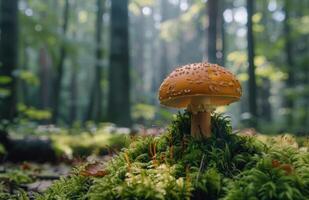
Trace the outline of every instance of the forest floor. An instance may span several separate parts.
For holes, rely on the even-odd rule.
[[[128,130],[117,130],[115,129],[111,132],[107,132],[107,127],[99,129],[94,133],[86,132],[81,132],[77,134],[72,134],[68,132],[62,132],[55,134],[49,134],[49,138],[52,142],[52,146],[56,149],[57,155],[60,159],[56,162],[50,163],[39,163],[28,161],[15,163],[11,162],[6,162],[0,166],[0,199],[34,199],[36,194],[43,193],[59,181],[69,179],[76,174],[76,170],[85,169],[77,173],[87,177],[98,177],[105,176],[104,166],[108,164],[112,157],[122,157],[121,148],[133,148],[129,143],[139,143],[138,139],[141,136],[136,136],[132,137],[128,135]],[[309,144],[309,136],[296,137],[290,134],[279,135],[275,136],[269,136],[257,133],[252,129],[245,129],[236,134],[242,137],[254,138],[263,143],[271,146],[274,144],[284,147],[294,148],[302,152],[308,152]],[[145,135],[157,135],[161,133],[161,130],[147,130],[142,133],[142,137],[146,139],[145,144],[152,136]],[[158,150],[151,151],[150,146],[146,146],[146,152],[149,151],[154,155],[159,154]],[[161,162],[158,160],[150,160],[150,162]],[[175,161],[167,161],[172,163],[177,162],[175,157]],[[173,151],[177,151],[176,145]],[[152,147],[158,149],[163,147]],[[120,134],[114,132],[122,132]],[[125,157],[125,159],[133,159]],[[188,162],[192,162],[191,158]]]

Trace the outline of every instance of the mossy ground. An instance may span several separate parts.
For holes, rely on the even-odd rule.
[[[190,115],[186,113],[177,115],[177,116],[166,133],[157,137],[139,137],[110,161],[101,168],[101,177],[88,176],[83,173],[84,167],[79,167],[70,177],[59,180],[43,194],[35,196],[38,200],[53,199],[102,199],[106,200],[113,199],[214,199],[236,200],[259,199],[309,199],[309,155],[306,148],[301,149],[294,145],[290,145],[289,139],[272,139],[264,143],[256,137],[233,135],[229,119],[221,115],[213,115],[212,120],[212,138],[199,140],[190,137]]]

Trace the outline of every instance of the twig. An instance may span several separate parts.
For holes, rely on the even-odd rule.
[[[204,160],[205,154],[203,154],[199,169],[196,179],[196,185],[198,182],[199,176],[204,164]]]
[[[60,179],[60,176],[50,175],[30,175],[32,178],[42,180],[56,180]]]

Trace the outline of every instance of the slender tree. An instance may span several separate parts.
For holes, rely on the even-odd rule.
[[[263,120],[270,123],[272,122],[272,109],[271,105],[269,101],[269,99],[271,95],[270,91],[271,87],[271,83],[269,79],[267,78],[262,78],[263,84],[259,89],[260,99],[260,105],[259,105],[261,108],[259,112],[262,117],[263,115]]]
[[[19,89],[21,94],[19,98],[18,96],[18,101],[27,106],[31,105],[30,104],[29,93],[29,89],[27,86],[26,82],[22,80],[19,80],[18,83],[18,89]],[[27,71],[28,69],[29,61],[28,54],[27,50],[29,45],[27,42],[23,41],[21,46],[22,50],[21,54],[22,60],[21,69]]]
[[[225,54],[226,46],[225,29],[225,25],[226,25],[224,20],[223,15],[225,8],[225,2],[226,1],[223,0],[219,1],[219,7],[218,9],[219,11],[217,23],[218,22],[217,28],[219,33],[217,34],[220,42],[220,47],[218,50],[218,51],[220,54],[217,59],[218,59],[218,63],[222,66],[226,65],[225,64],[226,55]]]
[[[12,72],[17,69],[18,57],[18,0],[7,0],[5,1],[1,1],[0,14],[0,27],[1,31],[0,46],[0,60],[1,64],[0,69],[0,76],[2,77],[2,81],[0,83],[1,90],[2,90],[0,98],[0,106],[1,110],[0,115],[0,120],[6,119],[11,120],[15,117],[16,113],[16,80]]]
[[[145,95],[144,87],[145,67],[146,60],[145,57],[145,53],[147,49],[146,47],[145,49],[145,44],[147,44],[145,31],[147,27],[147,18],[142,11],[144,5],[140,5],[138,1],[136,1],[135,4],[138,8],[140,10],[140,14],[135,16],[131,18],[130,25],[131,25],[133,30],[132,37],[133,42],[131,43],[132,45],[132,66],[134,66],[135,70],[135,77],[140,77],[137,79],[133,80],[132,85],[135,85],[134,89],[132,88],[135,91],[133,92],[137,95],[134,95],[132,100],[135,101],[141,101]]]
[[[185,62],[185,58],[184,53],[185,49],[186,41],[184,41],[184,37],[182,21],[180,20],[178,21],[177,29],[178,35],[177,33],[178,49],[177,61],[178,65],[182,65],[186,64]],[[177,18],[180,19],[181,19],[181,17],[183,13],[181,9],[182,1],[183,0],[179,0],[177,10]]]
[[[295,65],[293,55],[293,46],[291,33],[290,20],[290,14],[289,10],[291,5],[291,1],[287,0],[284,0],[284,5],[285,17],[283,25],[284,25],[285,46],[286,57],[288,77],[286,81],[286,84],[287,88],[292,89],[295,85],[295,78],[294,69]],[[286,123],[287,127],[289,127],[293,126],[293,116],[294,102],[292,97],[288,95],[285,98],[285,107],[288,108],[288,113],[286,117]]]
[[[218,10],[219,0],[208,0],[207,4],[208,20],[208,25],[209,23],[208,30],[208,42],[207,40],[208,48],[208,61],[212,63],[217,63],[217,55],[216,57],[217,49],[217,28]]]
[[[64,63],[66,56],[67,52],[66,54],[65,42],[62,42],[60,48],[60,52],[59,61],[56,70],[56,75],[54,87],[54,97],[53,116],[53,122],[56,123],[58,118],[59,112],[59,106],[61,90],[63,76],[64,68]],[[63,13],[63,17],[62,32],[63,37],[65,37],[67,32],[69,19],[69,9],[70,3],[69,5],[69,0],[65,0],[65,4]]]
[[[129,39],[128,28],[128,0],[113,0],[111,6],[111,29],[110,57],[109,80],[109,88],[108,107],[107,114],[110,121],[122,126],[131,126],[130,101],[130,90],[129,55],[129,47],[128,43]]]
[[[78,61],[77,54],[71,54],[71,72],[72,70],[70,81],[70,96],[69,115],[69,121],[72,126],[75,121],[76,121],[78,112],[78,83],[78,76],[79,66]],[[77,40],[77,33],[75,29],[72,34],[73,39],[76,40]],[[73,6],[76,7],[76,4]]]
[[[258,90],[260,93],[258,100],[259,105],[258,106],[258,112],[262,117],[263,115],[263,120],[267,122],[267,123],[271,123],[272,121],[272,108],[270,100],[272,86],[270,78],[266,77],[262,78],[263,83],[264,84],[260,85]],[[256,49],[262,48],[264,47],[266,42],[266,44],[271,44],[271,36],[272,32],[269,30],[273,28],[269,25],[269,12],[267,7],[269,2],[265,1],[264,1],[260,3],[260,4],[262,11],[262,16],[263,16],[260,23],[264,25],[265,29],[264,33],[259,35],[257,38],[259,40],[265,41],[265,43],[261,43],[260,43],[256,45]],[[264,56],[269,60],[270,60],[274,59],[272,58],[267,55]],[[264,48],[268,48],[271,46],[266,45]]]
[[[254,0],[247,0],[247,28],[248,56],[248,64],[249,64],[248,68],[249,82],[248,86],[249,102],[249,111],[251,115],[252,119],[251,120],[251,126],[256,127],[257,125],[257,103],[256,99],[257,95],[256,96],[257,90],[254,60],[255,55],[254,46],[253,25],[252,17],[254,12]]]
[[[43,47],[40,48],[39,53],[39,65],[40,87],[39,91],[40,93],[40,108],[45,109],[49,107],[50,105],[50,85],[51,81],[50,80],[51,76],[51,72],[49,59],[47,50],[44,45]]]
[[[92,119],[98,122],[102,117],[102,89],[101,85],[102,75],[102,70],[103,64],[102,66],[103,52],[102,36],[103,18],[103,14],[104,10],[103,5],[103,0],[97,0],[97,10],[95,28],[96,26],[95,41],[96,46],[95,53],[96,57],[95,68],[95,77],[91,91],[89,104],[88,109],[87,117],[88,119]]]
[[[69,114],[69,118],[70,124],[73,124],[75,121],[77,117],[78,106],[77,102],[78,104],[78,65],[75,58],[72,62],[73,66],[72,67],[72,72],[70,82],[70,99]]]
[[[168,58],[168,54],[166,41],[163,40],[165,39],[161,39],[160,42],[161,57],[160,59],[161,61],[160,66],[160,70],[159,77],[160,75],[159,84],[160,84],[164,78],[165,78],[168,73],[169,63]],[[161,8],[161,23],[162,23],[169,19],[168,12],[168,1],[164,0],[161,0],[160,4]]]

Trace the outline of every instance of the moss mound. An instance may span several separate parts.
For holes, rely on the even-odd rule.
[[[177,115],[166,134],[156,137],[140,137],[104,166],[100,171],[101,177],[85,176],[83,166],[70,177],[57,182],[42,195],[38,195],[36,199],[106,199],[149,199],[153,200],[170,199],[224,199],[228,200],[267,199],[309,199],[309,156],[307,151],[301,151],[296,148],[278,144],[267,145],[261,142],[254,137],[240,136],[232,133],[229,119],[221,115],[212,115],[212,137],[201,141],[190,137],[190,116],[187,112]]]

